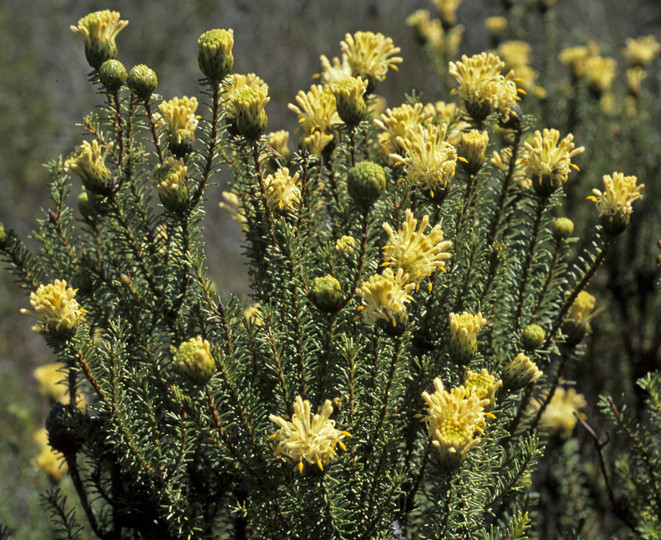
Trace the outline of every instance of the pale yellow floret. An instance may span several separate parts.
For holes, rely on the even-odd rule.
[[[343,255],[353,255],[358,245],[357,240],[351,236],[345,235],[336,241],[335,248],[337,252]]]
[[[128,21],[124,20],[119,20],[120,15],[117,11],[104,10],[89,14],[78,21],[78,26],[70,26],[71,31],[82,37],[88,47],[95,44],[110,44],[114,45],[116,37],[120,31],[128,25]]]
[[[409,283],[407,274],[400,267],[395,274],[390,268],[385,268],[382,274],[376,274],[372,276],[358,288],[357,293],[362,298],[362,304],[359,308],[365,321],[369,324],[374,324],[380,319],[390,322],[394,326],[407,317],[406,305],[412,298],[409,294],[415,287],[415,283]]]
[[[400,48],[394,46],[392,39],[386,37],[380,33],[364,32],[359,31],[352,35],[346,33],[345,38],[340,44],[343,53],[346,57],[353,76],[358,76],[375,81],[381,81],[385,79],[388,69],[397,69],[397,64],[402,62],[402,58],[394,55],[400,52]]]
[[[429,112],[423,112],[423,104],[418,102],[414,105],[405,104],[392,109],[388,108],[380,117],[374,120],[374,124],[384,132],[384,137],[381,139],[386,146],[390,154],[401,150],[397,143],[397,137],[406,137],[410,132],[415,130],[423,124],[426,119],[430,116]]]
[[[326,399],[319,414],[312,415],[310,402],[298,396],[294,404],[294,413],[290,422],[273,414],[268,417],[281,428],[271,437],[280,441],[276,450],[276,455],[283,455],[297,463],[299,472],[303,472],[304,464],[315,465],[322,471],[337,456],[335,448],[338,444],[343,450],[347,449],[341,440],[352,435],[335,428],[335,421],[330,419],[333,409],[332,402]]]
[[[297,207],[300,201],[299,173],[298,172],[291,176],[287,167],[284,167],[279,169],[274,173],[267,176],[264,182],[265,184],[267,198],[270,205],[275,208],[286,211],[292,211]]]
[[[56,280],[52,283],[38,286],[37,291],[31,293],[30,300],[34,313],[26,309],[20,310],[24,314],[28,314],[36,318],[38,322],[32,329],[39,332],[52,332],[57,333],[61,331],[68,332],[72,331],[84,322],[86,310],[81,307],[75,298],[77,290],[70,288],[64,280]]]
[[[551,178],[554,185],[562,185],[567,179],[571,168],[577,169],[577,166],[571,163],[571,158],[585,151],[585,147],[575,147],[572,134],[568,134],[559,142],[560,135],[559,131],[554,129],[544,129],[543,132],[535,131],[532,142],[524,142],[523,158],[527,165],[527,169],[533,180],[541,183],[543,178]]]
[[[590,89],[595,92],[600,93],[606,92],[611,86],[616,75],[617,63],[615,59],[606,57],[597,56],[593,56],[586,59],[583,63],[584,76]]]
[[[335,56],[331,62],[325,55],[321,55],[320,59],[322,67],[322,72],[318,76],[324,84],[330,85],[338,83],[352,77],[352,71],[348,61],[347,56],[343,54],[340,60]]]
[[[477,334],[487,322],[481,313],[473,314],[466,312],[460,314],[454,313],[450,313],[450,337],[448,345],[451,358],[455,361],[461,364],[467,363],[477,353]]]
[[[593,189],[593,195],[586,197],[595,203],[600,216],[615,216],[628,217],[633,213],[632,202],[644,198],[640,191],[644,188],[644,184],[636,185],[637,180],[637,176],[625,176],[623,173],[615,172],[611,175],[603,175],[604,190]]]
[[[440,192],[446,189],[456,170],[457,154],[455,147],[445,141],[447,126],[440,126],[430,125],[420,126],[403,137],[397,137],[397,143],[403,151],[399,153],[394,153],[390,155],[397,163],[402,163],[410,184],[430,192],[433,196],[435,192]]]
[[[491,375],[484,367],[480,372],[476,372],[468,371],[464,386],[470,394],[474,394],[481,400],[485,400],[489,402],[485,405],[485,409],[491,407],[495,400],[496,391],[503,385],[502,380],[496,380],[495,376]]]
[[[299,91],[296,97],[296,101],[298,105],[289,104],[289,109],[296,113],[298,117],[299,128],[305,136],[313,135],[318,130],[322,135],[328,136],[333,129],[342,122],[337,112],[335,98],[329,86],[313,85],[308,92]]]
[[[185,97],[175,97],[168,101],[162,102],[159,107],[160,114],[157,120],[160,124],[166,128],[168,133],[177,143],[181,142],[182,138],[187,140],[192,138],[198,126],[200,116],[195,114],[199,103],[195,97]]]
[[[384,223],[383,227],[389,236],[389,241],[384,248],[384,265],[402,269],[417,285],[425,278],[429,276],[437,269],[444,270],[446,260],[450,258],[449,249],[452,243],[443,239],[443,231],[440,223],[436,224],[426,236],[425,232],[429,224],[429,216],[425,215],[422,219],[419,227],[416,219],[410,209],[405,210],[405,220],[400,231],[395,231],[389,223]]]

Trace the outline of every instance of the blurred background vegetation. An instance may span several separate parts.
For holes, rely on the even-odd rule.
[[[235,29],[235,72],[255,72],[269,84],[271,101],[267,108],[270,130],[296,130],[296,116],[287,109],[299,90],[308,88],[320,68],[319,55],[340,56],[339,43],[347,33],[369,29],[392,37],[404,60],[398,73],[393,73],[378,89],[392,107],[401,104],[405,93],[422,92],[422,101],[451,100],[439,75],[404,20],[417,9],[435,10],[430,0],[337,0],[324,2],[309,0],[166,0],[78,1],[56,0],[3,0],[0,14],[0,221],[25,239],[42,208],[47,208],[48,178],[43,163],[57,155],[70,152],[79,141],[81,130],[75,124],[100,101],[85,78],[89,71],[81,40],[68,29],[91,10],[115,9],[131,24],[118,36],[119,58],[127,67],[143,62],[158,72],[160,93],[167,97],[198,94],[197,36],[214,27]],[[4,270],[0,277],[0,518],[19,539],[50,538],[48,526],[39,504],[39,494],[50,484],[46,475],[31,464],[37,450],[31,434],[42,425],[50,404],[39,395],[33,369],[53,360],[41,337],[30,331],[31,321],[18,315],[18,308],[27,306],[27,299]],[[545,39],[542,17],[524,16],[511,34],[531,42],[536,70],[548,59],[550,66],[542,83],[551,95],[562,94],[567,72],[557,60],[557,53],[565,47],[596,40],[603,54],[617,57],[627,38],[653,34],[661,41],[661,3],[656,0],[557,0],[552,49],[548,50],[548,34]],[[242,266],[237,226],[217,209],[227,178],[222,178],[208,192],[207,236],[210,274],[221,291],[247,294],[247,281]],[[505,14],[502,3],[491,0],[465,0],[458,10],[458,22],[465,26],[459,54],[474,54],[492,46],[482,21],[487,17]],[[631,121],[648,123],[643,147],[630,145],[623,152],[648,148],[647,155],[626,155],[624,162],[638,162],[639,170],[623,169],[626,174],[635,174],[648,186],[659,182],[659,114]],[[593,177],[580,180],[586,186],[597,187],[603,174],[622,169],[613,163],[615,150],[590,149],[590,142],[597,144],[594,125],[576,140],[587,147],[592,164],[583,158],[582,165]],[[592,343],[604,336],[614,342],[600,344],[597,352],[619,350],[627,344],[617,318],[595,319]],[[574,374],[595,377],[593,400],[599,391],[622,392],[634,386],[631,375],[620,389],[600,382],[598,358]],[[649,199],[646,221],[635,229],[646,241],[660,230],[659,202]],[[566,104],[549,100],[544,114],[553,126],[565,130]],[[644,83],[649,100],[658,102],[660,83],[658,64]],[[642,362],[646,369],[658,368],[658,349],[643,347],[650,356]],[[649,261],[644,264],[653,282],[659,277],[648,245]],[[580,188],[568,209],[579,207],[590,189]],[[577,221],[577,232],[589,220],[569,215]],[[530,9],[527,0],[518,0],[522,10]],[[626,258],[628,253],[620,251],[613,257]]]

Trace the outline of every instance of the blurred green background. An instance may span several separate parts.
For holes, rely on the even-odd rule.
[[[267,108],[270,130],[286,129],[293,133],[297,117],[286,108],[300,89],[306,90],[313,81],[311,76],[320,71],[319,55],[340,56],[339,43],[347,32],[372,29],[391,37],[402,50],[403,64],[378,89],[392,107],[401,104],[405,92],[417,89],[428,100],[448,99],[432,66],[403,21],[416,9],[435,9],[429,0],[332,0],[188,0],[126,0],[113,2],[49,0],[3,0],[0,15],[0,221],[25,239],[43,208],[48,208],[48,178],[42,163],[62,153],[69,153],[81,138],[76,122],[101,101],[87,81],[88,66],[84,57],[82,40],[68,29],[89,12],[101,9],[115,9],[131,24],[118,36],[119,59],[128,67],[143,62],[158,72],[160,93],[165,97],[199,94],[196,42],[199,35],[210,28],[233,28],[235,33],[235,72],[255,72],[269,84],[271,101]],[[39,397],[32,372],[35,367],[54,360],[42,339],[31,331],[31,321],[17,312],[29,302],[7,271],[0,272],[0,521],[9,526],[17,538],[35,539],[51,537],[37,498],[49,480],[30,463],[37,449],[30,439],[35,429],[42,426],[49,407],[45,398]],[[654,34],[661,41],[661,3],[657,0],[558,0],[558,48],[596,39],[605,54],[616,54],[626,38]],[[220,194],[228,179],[221,176],[208,192],[206,233],[210,266],[209,275],[223,292],[247,293],[246,276],[242,266],[237,226],[219,211]],[[466,27],[460,53],[472,54],[490,47],[482,21],[487,17],[504,13],[499,2],[493,0],[465,0],[458,10],[459,23]],[[659,69],[647,84],[659,96]],[[538,61],[542,51],[532,48]]]

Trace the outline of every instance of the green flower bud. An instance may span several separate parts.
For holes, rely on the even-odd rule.
[[[529,324],[524,330],[521,337],[524,348],[531,351],[536,349],[540,347],[544,342],[545,337],[545,333],[544,329],[540,326],[536,324]]]
[[[130,90],[140,98],[144,100],[147,100],[157,87],[158,80],[155,72],[143,63],[132,67],[128,74],[127,80],[127,84]]]
[[[360,78],[351,77],[331,86],[336,102],[336,107],[338,114],[344,123],[351,127],[358,125],[364,118],[367,110],[367,106],[363,97],[367,88],[367,82]]]
[[[378,199],[385,189],[386,185],[386,177],[384,169],[379,165],[370,161],[363,161],[356,164],[348,173],[347,184],[348,192],[358,206],[369,207]]]
[[[569,238],[574,232],[574,224],[572,220],[568,218],[564,217],[560,217],[555,219],[553,223],[553,234],[557,241],[558,240]]]
[[[186,165],[182,161],[169,157],[163,163],[156,166],[153,172],[151,182],[158,192],[160,201],[166,209],[174,212],[178,212],[183,210],[187,207],[189,200],[188,178]]]
[[[238,91],[232,98],[232,104],[233,113],[231,117],[234,126],[237,132],[248,140],[254,140],[260,137],[266,130],[268,120],[264,107],[268,102],[270,98],[264,96],[262,92],[253,88],[247,87]]]
[[[502,374],[502,378],[504,387],[513,392],[523,388],[540,378],[543,373],[539,370],[534,362],[527,356],[523,353],[519,353],[507,366]]]
[[[72,416],[82,414],[75,409],[57,402],[51,409],[46,419],[45,425],[48,435],[49,444],[55,450],[61,452],[66,455],[72,455],[78,452],[82,446],[83,441],[80,436],[75,433],[70,424]]]
[[[211,378],[216,369],[215,360],[211,354],[209,341],[203,340],[199,335],[183,343],[174,352],[174,365],[181,373],[193,383],[203,385]]]
[[[338,310],[344,299],[344,297],[341,286],[338,280],[330,275],[315,278],[311,291],[311,301],[321,310],[332,314]]]
[[[232,52],[232,48],[234,43],[233,30],[214,29],[206,32],[199,37],[198,42],[198,64],[203,74],[212,82],[220,82],[232,70],[234,63],[234,58]]]
[[[118,91],[126,81],[127,77],[127,73],[123,64],[119,60],[111,59],[104,62],[99,69],[99,77],[100,81],[107,90],[112,93]]]

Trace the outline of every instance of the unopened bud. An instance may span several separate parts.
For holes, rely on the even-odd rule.
[[[216,369],[215,360],[211,354],[209,341],[203,340],[199,335],[181,344],[175,351],[174,360],[174,364],[177,369],[192,382],[200,385],[205,384],[212,376]]]
[[[108,91],[112,93],[118,91],[126,81],[127,77],[127,73],[123,64],[119,60],[111,59],[104,62],[99,69],[99,80]]]
[[[132,67],[128,74],[127,80],[127,84],[130,90],[140,98],[144,100],[148,99],[157,87],[158,80],[155,72],[143,63]]]
[[[534,382],[541,377],[542,373],[531,359],[523,353],[519,353],[507,366],[502,374],[502,378],[504,387],[513,392],[523,388]]]
[[[234,43],[233,30],[214,29],[206,32],[199,37],[198,42],[198,64],[203,74],[212,82],[220,82],[232,70],[234,63],[234,59],[232,49]]]
[[[574,231],[574,224],[572,220],[568,218],[564,217],[560,217],[555,219],[553,223],[553,234],[556,240],[566,239],[570,237]]]
[[[363,161],[356,164],[349,172],[347,180],[347,186],[349,194],[359,206],[369,207],[378,199],[385,189],[386,185],[386,178],[384,169],[379,165],[370,161]]]
[[[321,310],[329,313],[333,313],[337,311],[344,299],[343,293],[339,281],[331,275],[324,276],[315,278],[311,291],[311,301]]]
[[[524,330],[521,337],[524,348],[531,351],[536,349],[540,347],[544,342],[545,337],[545,333],[544,329],[540,326],[536,324],[529,324]]]

